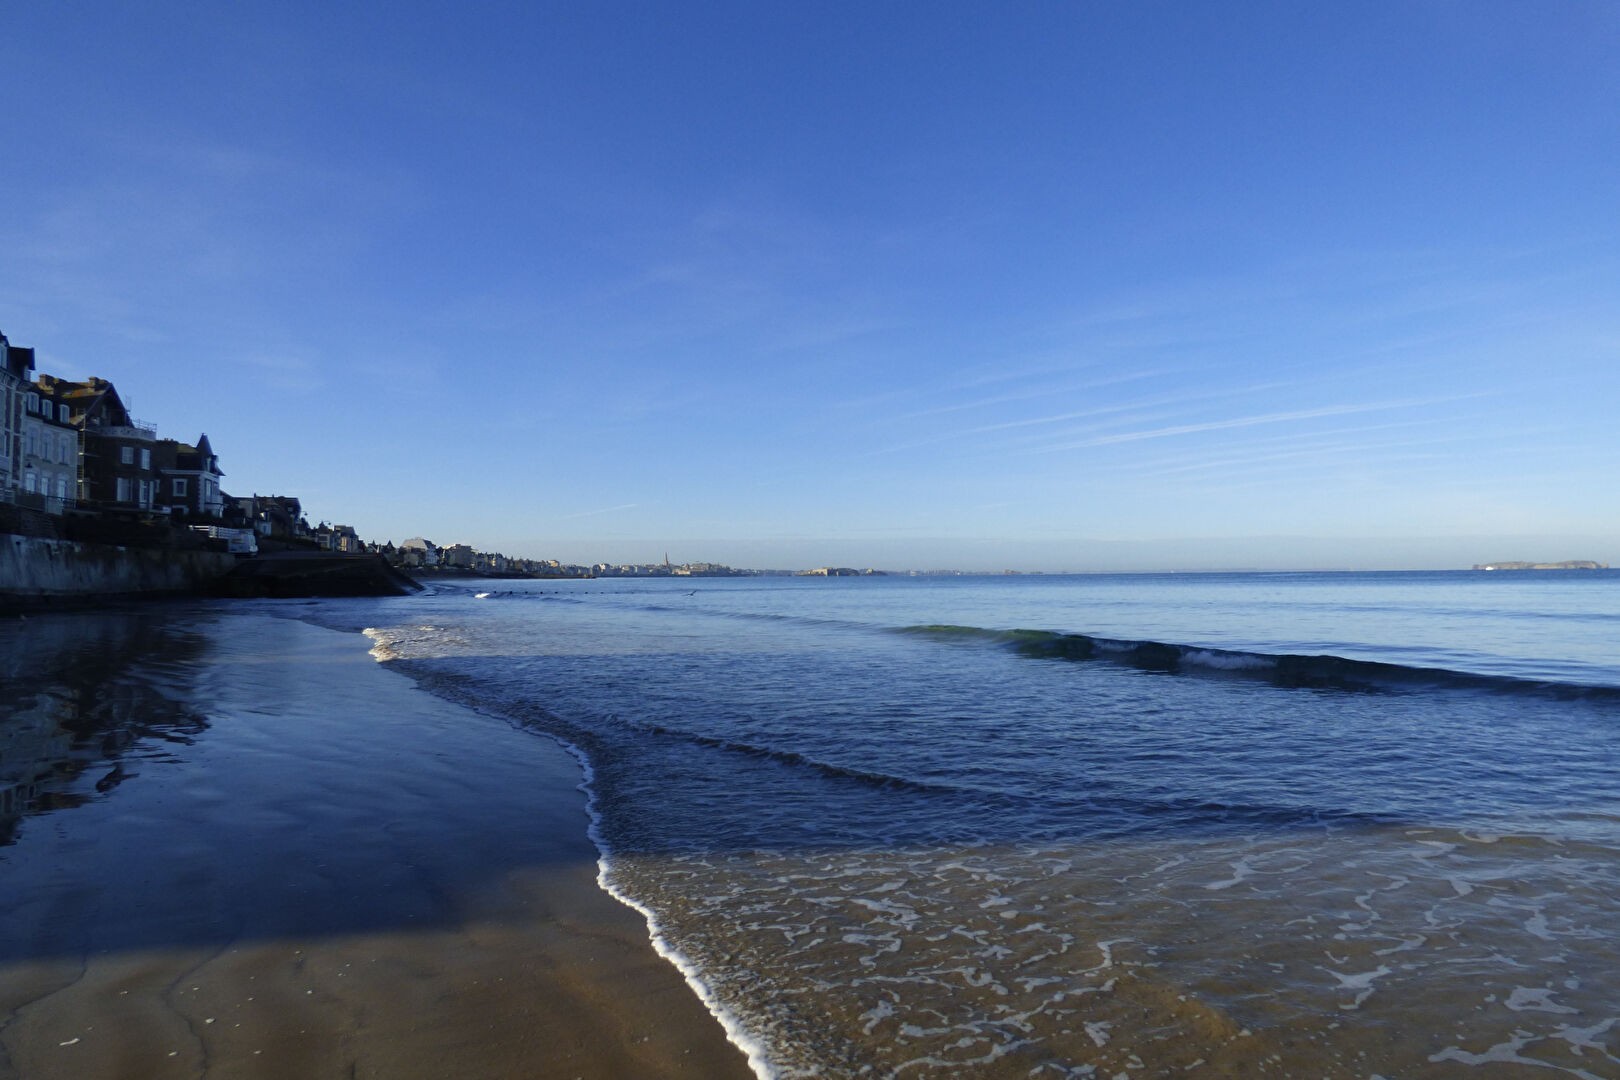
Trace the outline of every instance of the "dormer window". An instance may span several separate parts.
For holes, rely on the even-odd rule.
[[[40,410],[40,396],[36,393],[31,392],[27,395],[26,404],[26,410],[31,414],[38,414]]]
[[[65,424],[70,422],[70,411],[69,406],[65,403],[59,403],[58,410],[59,421]]]

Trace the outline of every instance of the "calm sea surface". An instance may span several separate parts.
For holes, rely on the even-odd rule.
[[[431,690],[568,741],[588,762],[608,885],[650,912],[658,934],[769,1070],[785,1076],[1409,1076],[1620,1075],[1620,572],[1449,573],[480,582],[393,602],[330,601],[303,608],[316,620],[367,632],[379,658]]]

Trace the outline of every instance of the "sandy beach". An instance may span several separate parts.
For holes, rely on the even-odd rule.
[[[0,790],[0,1077],[705,1077],[749,1077],[751,1070],[673,967],[653,953],[642,917],[599,890],[578,765],[557,744],[429,696],[370,659],[364,638],[220,606],[36,617],[0,625]]]

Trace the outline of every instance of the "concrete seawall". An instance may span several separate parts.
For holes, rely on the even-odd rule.
[[[218,552],[131,548],[13,535],[0,535],[0,609],[33,608],[140,595],[196,593],[204,590],[234,569],[236,557]]]

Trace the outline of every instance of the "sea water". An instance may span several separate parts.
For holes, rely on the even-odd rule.
[[[672,579],[472,582],[397,601],[328,601],[304,610],[319,620],[367,632],[377,657],[430,689],[569,743],[588,764],[605,885],[648,913],[658,938],[767,1072],[785,1076],[1313,1076],[1620,1075],[1620,572]]]

